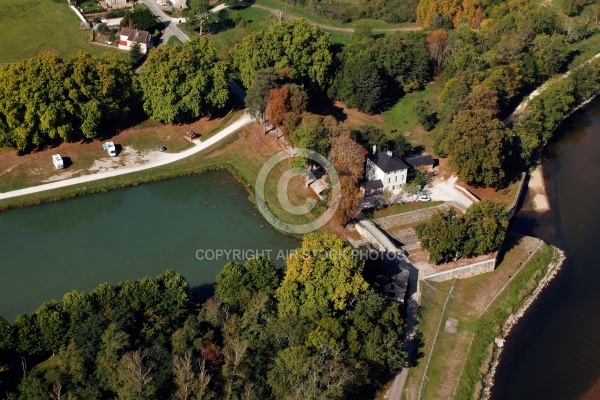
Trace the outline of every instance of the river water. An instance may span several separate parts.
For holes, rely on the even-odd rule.
[[[159,182],[32,207],[0,213],[0,315],[11,321],[19,313],[30,313],[43,303],[52,299],[60,300],[64,293],[74,290],[89,291],[102,282],[116,283],[128,279],[134,280],[146,276],[154,277],[169,268],[183,274],[196,294],[203,295],[210,294],[215,277],[227,261],[224,256],[217,259],[216,250],[245,250],[246,255],[263,252],[275,258],[300,245],[297,239],[283,235],[271,227],[249,201],[245,189],[226,172],[211,172],[198,176],[192,176]],[[281,258],[275,262],[281,266],[284,262]]]
[[[600,187],[600,101],[597,100],[575,114],[559,127],[557,141],[548,146],[544,173],[552,211],[540,215],[530,210],[527,204],[518,214],[511,229],[539,237],[565,250],[568,258],[562,270],[513,330],[507,341],[496,376],[492,399],[497,400],[542,399],[546,400],[585,399],[600,399]]]

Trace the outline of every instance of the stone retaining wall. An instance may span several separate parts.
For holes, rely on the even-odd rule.
[[[439,282],[454,279],[459,279],[466,278],[493,271],[495,268],[496,262],[496,258],[494,258],[489,260],[481,261],[468,265],[422,277],[422,279],[430,281]]]
[[[421,222],[431,218],[436,211],[445,211],[453,206],[449,204],[445,203],[440,205],[423,209],[385,217],[374,219],[374,222],[380,227],[385,230],[389,229],[393,227],[407,225]]]

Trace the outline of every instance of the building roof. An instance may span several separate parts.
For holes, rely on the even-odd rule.
[[[384,187],[383,182],[379,179],[380,180],[375,180],[366,182],[362,184],[363,188],[368,189],[375,189],[382,188]]]
[[[413,157],[405,160],[406,163],[412,167],[415,168],[422,166],[429,165],[433,165],[434,161],[431,155],[421,155],[423,156]]]
[[[384,173],[388,173],[396,171],[408,169],[408,167],[403,161],[396,157],[387,153],[383,152],[373,154],[369,154],[368,157],[371,161],[381,169]]]
[[[122,36],[127,36],[127,41],[134,41],[138,43],[148,43],[150,37],[150,33],[147,31],[140,30],[128,28],[123,27],[120,34]]]

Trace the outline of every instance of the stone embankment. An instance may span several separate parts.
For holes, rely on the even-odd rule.
[[[381,229],[387,230],[393,227],[410,225],[424,221],[432,217],[435,212],[440,211],[445,211],[452,207],[448,202],[440,205],[419,210],[402,213],[375,219],[374,221]]]

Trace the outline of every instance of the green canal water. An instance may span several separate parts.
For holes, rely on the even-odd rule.
[[[243,250],[249,256],[255,253],[269,254],[274,258],[300,245],[297,239],[283,235],[270,226],[250,202],[244,188],[226,172],[212,172],[204,174],[164,181],[27,208],[0,213],[0,315],[11,321],[20,313],[31,313],[44,302],[54,299],[60,300],[65,293],[74,290],[89,291],[102,282],[116,283],[128,279],[133,280],[146,276],[154,277],[170,268],[182,274],[188,281],[193,291],[200,296],[210,294],[216,276],[227,261],[226,256],[216,256],[218,250],[226,251]],[[284,265],[282,259],[274,261],[279,265]]]

